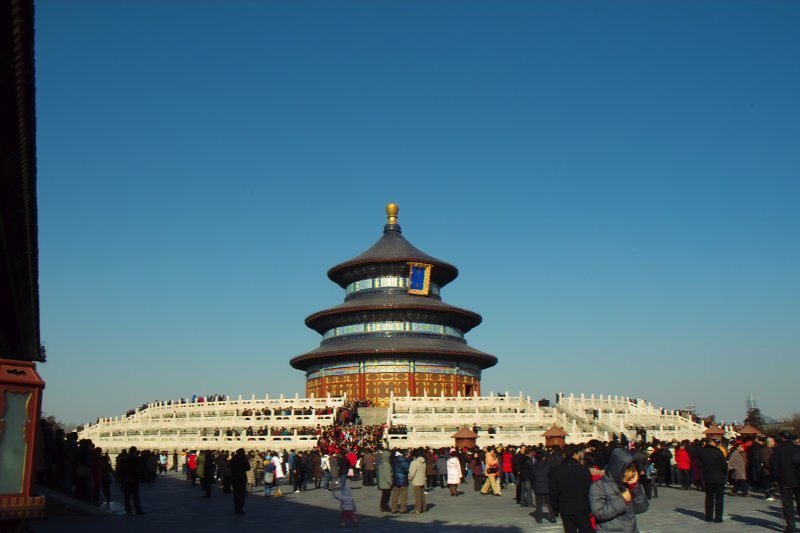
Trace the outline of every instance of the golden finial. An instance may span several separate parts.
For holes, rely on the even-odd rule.
[[[397,214],[400,208],[396,205],[398,204],[390,203],[386,205],[386,211],[388,219],[387,220],[387,224],[393,225],[397,224]]]

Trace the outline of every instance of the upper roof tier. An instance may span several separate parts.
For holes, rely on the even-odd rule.
[[[394,204],[388,204],[386,208],[388,219],[384,229],[383,236],[370,248],[356,257],[335,266],[328,271],[328,277],[343,288],[352,282],[396,272],[398,266],[404,266],[409,262],[419,262],[433,265],[431,272],[431,281],[442,287],[456,278],[458,274],[457,267],[433,257],[417,249],[403,237],[400,225],[397,222],[398,207]]]
[[[416,320],[422,322],[440,323],[460,328],[465,334],[481,323],[482,318],[478,313],[450,305],[435,298],[423,298],[402,293],[400,294],[368,294],[361,297],[350,299],[334,307],[317,312],[306,318],[306,325],[322,334],[328,328],[361,322],[365,320],[385,321],[400,320]]]

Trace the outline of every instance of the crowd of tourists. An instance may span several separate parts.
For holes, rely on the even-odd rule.
[[[335,425],[311,428],[317,444],[311,451],[279,450],[250,451],[188,450],[172,453],[131,449],[119,454],[113,467],[109,456],[89,441],[42,424],[43,458],[38,481],[96,504],[109,503],[111,481],[119,483],[125,497],[126,512],[144,513],[138,491],[139,483],[151,483],[168,469],[183,472],[189,484],[199,484],[205,497],[210,497],[214,486],[233,494],[234,512],[243,513],[245,495],[257,491],[267,497],[281,496],[284,491],[299,493],[316,489],[332,492],[339,501],[343,522],[358,523],[349,482],[360,481],[379,490],[379,510],[388,513],[427,513],[426,493],[435,488],[447,489],[453,498],[463,495],[466,487],[485,495],[501,496],[510,493],[519,506],[533,508],[532,515],[537,523],[561,521],[565,532],[600,531],[636,531],[636,515],[646,511],[661,487],[705,492],[704,519],[722,522],[725,493],[737,497],[757,496],[767,501],[781,501],[787,531],[795,531],[795,520],[800,507],[800,440],[786,431],[772,437],[758,436],[729,441],[712,439],[676,442],[615,439],[609,442],[591,441],[584,445],[548,446],[493,446],[469,448],[389,449],[386,436],[404,428],[359,425],[358,408],[369,404],[353,400],[335,412]],[[414,496],[413,511],[408,508],[409,491]]]
[[[598,531],[636,531],[636,515],[645,512],[662,487],[705,492],[705,520],[722,522],[724,492],[727,486],[731,495],[754,495],[753,490],[769,502],[781,497],[788,531],[794,531],[795,509],[800,491],[800,441],[785,432],[776,439],[759,437],[725,443],[713,440],[674,442],[628,442],[624,439],[607,442],[591,441],[584,445],[549,446],[503,446],[402,450],[389,450],[370,428],[362,428],[367,440],[347,439],[347,435],[362,434],[355,426],[337,427],[334,432],[319,440],[317,448],[309,451],[251,452],[246,455],[245,493],[262,490],[267,498],[282,494],[281,490],[298,493],[316,489],[333,492],[340,499],[352,480],[380,489],[378,507],[383,513],[427,513],[426,494],[436,487],[447,490],[452,498],[463,495],[466,487],[485,495],[502,496],[508,492],[520,506],[532,508],[535,522],[562,522],[565,532]],[[229,465],[235,454],[207,452],[188,452],[183,462],[189,482],[210,476],[197,470],[200,455],[216,465],[208,486],[219,484],[228,493],[234,476]],[[357,520],[353,509],[342,509],[343,522]],[[409,511],[409,491],[413,496],[413,508]]]

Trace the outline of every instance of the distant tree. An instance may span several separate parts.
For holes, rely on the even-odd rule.
[[[64,424],[53,415],[49,415],[43,411],[41,415],[41,420],[45,423],[51,426],[55,429],[60,429],[65,430]]]
[[[800,413],[794,413],[788,423],[791,428],[791,430],[795,435],[800,434]]]
[[[703,419],[704,424],[707,426],[711,426],[711,425],[716,423],[715,414],[706,415]]]
[[[748,424],[758,429],[763,429],[764,422],[762,413],[759,408],[756,407],[749,410],[744,420],[744,424]]]

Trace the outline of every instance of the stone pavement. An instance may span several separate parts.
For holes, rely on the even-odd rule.
[[[232,498],[216,486],[210,499],[202,499],[199,487],[191,487],[179,474],[161,476],[155,485],[142,485],[142,501],[146,516],[127,516],[122,514],[121,495],[116,486],[112,487],[114,501],[110,512],[100,516],[79,513],[59,505],[44,519],[31,522],[30,529],[37,533],[79,532],[83,533],[172,532],[206,532],[311,531],[315,532],[340,531],[338,503],[329,493],[318,489],[294,495],[286,486],[286,494],[280,498],[264,498],[260,491],[248,496],[245,506],[246,516],[233,515]],[[555,533],[563,531],[561,524],[535,524],[530,510],[515,505],[513,485],[500,496],[485,496],[472,491],[471,483],[461,485],[462,495],[453,499],[445,488],[430,490],[427,498],[428,512],[421,515],[393,515],[378,512],[379,493],[375,487],[362,487],[361,482],[351,482],[358,506],[359,530],[387,532],[425,531],[506,533],[527,532]],[[758,498],[725,496],[725,522],[709,524],[703,521],[704,496],[701,492],[661,488],[659,498],[652,500],[649,512],[637,517],[641,533],[742,532],[783,531],[780,502],[766,502]],[[409,495],[409,505],[413,510],[413,496]]]

